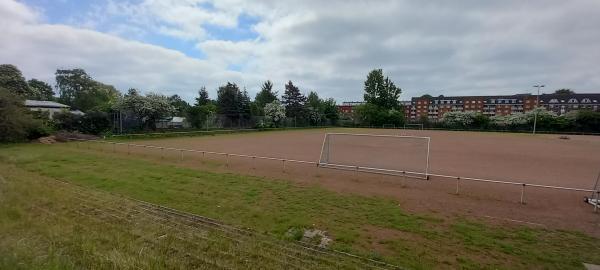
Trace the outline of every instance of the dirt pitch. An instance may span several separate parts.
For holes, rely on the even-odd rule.
[[[182,137],[162,139],[136,140],[138,144],[201,150],[312,161],[318,161],[324,134],[330,132],[406,135],[431,137],[430,173],[579,188],[591,189],[600,170],[600,137],[588,136],[569,136],[569,140],[559,139],[559,135],[541,135],[498,133],[369,129],[317,129],[310,130],[261,132],[200,137]],[[590,195],[584,192],[544,189],[526,187],[524,194],[525,205],[520,204],[521,186],[460,181],[459,195],[455,195],[457,181],[434,177],[427,181],[408,178],[327,169],[309,165],[288,163],[284,165],[279,161],[232,157],[227,162],[223,156],[207,155],[203,157],[197,153],[180,153],[176,151],[166,151],[162,154],[156,149],[130,148],[132,153],[156,158],[161,154],[164,161],[176,161],[185,166],[287,179],[303,184],[316,184],[338,192],[389,197],[398,200],[400,207],[409,211],[433,213],[450,217],[466,216],[510,224],[525,224],[550,228],[573,229],[600,236],[600,213],[594,213],[591,206],[583,202],[583,197]],[[377,158],[385,157],[385,150]],[[121,145],[117,151],[125,151]]]

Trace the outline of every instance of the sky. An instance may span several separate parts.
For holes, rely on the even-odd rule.
[[[321,97],[334,97],[338,102],[362,100],[364,81],[369,71],[380,67],[402,90],[401,100],[425,94],[438,95],[483,95],[531,93],[535,84],[546,84],[545,92],[567,87],[581,93],[600,92],[600,1],[594,0],[510,0],[496,1],[462,0],[332,1],[224,0],[140,0],[130,1],[108,0],[1,0],[0,7],[0,62],[17,65],[27,79],[37,78],[54,85],[54,72],[58,69],[83,68],[96,80],[113,85],[123,92],[131,88],[168,95],[177,94],[191,102],[201,87],[205,85],[214,99],[218,85],[233,82],[246,89],[252,98],[265,80],[272,80],[281,95],[286,82],[290,80],[304,92],[317,91]]]

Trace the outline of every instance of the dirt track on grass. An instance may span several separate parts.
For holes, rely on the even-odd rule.
[[[252,133],[199,137],[156,139],[135,142],[140,144],[313,161],[318,161],[324,134],[328,132],[338,132],[424,136],[431,137],[430,173],[579,188],[591,189],[600,170],[600,137],[588,136],[570,136],[569,140],[559,139],[559,135],[541,135],[467,132],[346,129],[312,130]],[[179,152],[165,151],[164,161],[176,161],[185,166],[220,171],[232,171],[240,173],[287,179],[303,184],[316,184],[337,192],[394,198],[407,211],[434,213],[450,217],[465,215],[495,222],[522,224],[552,228],[573,229],[600,236],[600,213],[594,213],[591,206],[582,201],[589,193],[525,187],[524,195],[525,205],[520,204],[521,186],[460,181],[459,195],[455,195],[457,181],[433,176],[430,181],[399,177],[318,168],[314,165],[286,164],[276,161],[231,157],[227,168],[225,157],[190,153],[184,153],[183,161],[178,161],[181,157]],[[407,163],[415,152],[400,154],[398,148],[382,149],[374,148],[370,150],[341,147],[336,152],[340,160],[356,160],[360,162],[383,162],[382,166],[396,166]],[[131,148],[132,153],[155,157],[159,155],[158,150]]]

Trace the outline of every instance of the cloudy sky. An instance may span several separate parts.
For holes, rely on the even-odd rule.
[[[381,67],[403,90],[401,100],[424,94],[465,95],[505,94],[532,92],[534,83],[547,84],[545,91],[568,87],[579,92],[600,92],[600,1],[522,0],[483,1],[477,0],[399,1],[283,1],[273,0],[255,1],[233,0],[206,1],[192,0],[138,0],[134,1],[100,0],[81,1],[77,0],[0,0],[0,62],[18,65],[28,79],[34,77],[54,84],[53,75],[56,68],[83,68],[96,79],[124,90],[132,87],[167,94],[178,94],[191,101],[201,86],[206,86],[214,94],[218,85],[231,81],[243,86],[254,96],[263,80],[271,79],[281,94],[285,82],[290,79],[305,92],[315,90],[325,97],[334,97],[339,101],[362,100],[363,81],[370,70]]]

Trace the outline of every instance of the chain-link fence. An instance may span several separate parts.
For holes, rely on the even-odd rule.
[[[130,113],[118,112],[112,113],[112,134],[122,134],[142,132],[151,130],[154,132],[175,130],[182,131],[191,130],[248,129],[275,128],[294,128],[311,127],[332,126],[338,124],[328,119],[323,119],[318,122],[312,122],[304,118],[294,117],[287,117],[275,122],[264,116],[236,115],[212,114],[207,115],[198,121],[192,123],[184,117],[177,117],[162,119],[150,123],[141,119]]]

